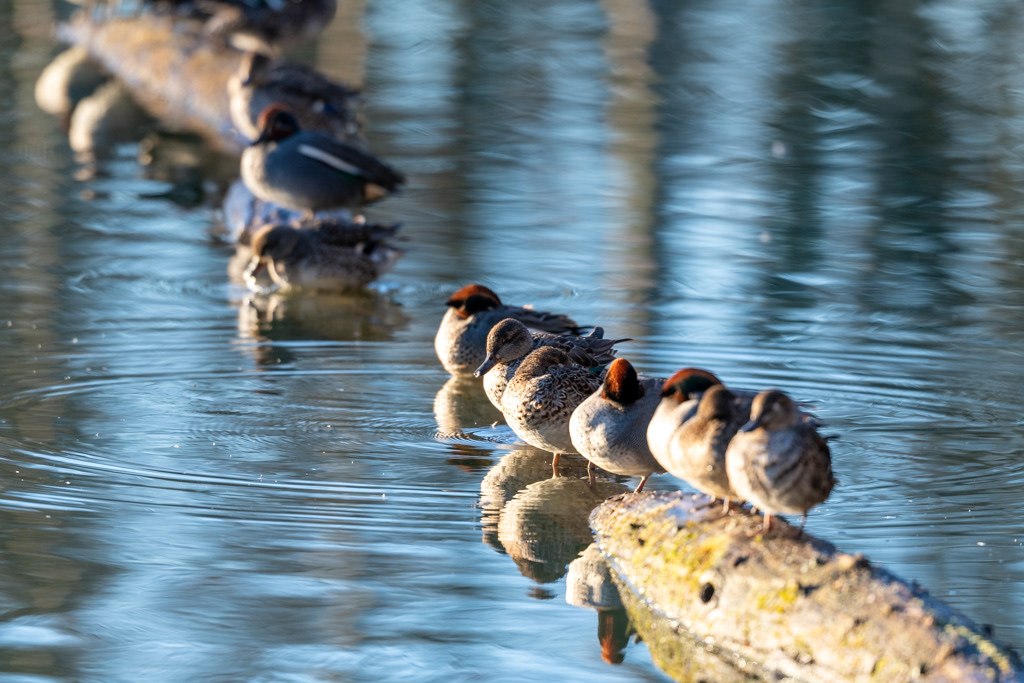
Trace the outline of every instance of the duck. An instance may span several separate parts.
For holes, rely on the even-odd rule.
[[[742,425],[748,421],[750,402],[737,401],[737,397],[722,384],[718,383],[707,388],[700,397],[695,414],[679,426],[669,439],[667,457],[659,461],[669,473],[685,481],[699,491],[711,496],[712,502],[721,498],[724,502],[723,513],[729,513],[731,502],[739,497],[731,485],[726,469],[725,456],[730,441]]]
[[[232,122],[240,133],[251,141],[260,136],[259,116],[267,107],[278,102],[283,103],[295,116],[302,130],[321,131],[348,143],[361,146],[357,113],[362,100],[359,92],[329,79],[317,71],[306,66],[274,59],[261,52],[248,52],[243,55],[238,68],[229,79],[227,84]]]
[[[215,46],[222,49],[230,46],[241,51],[258,51],[276,55],[285,46],[291,46],[312,40],[332,21],[337,9],[337,0],[155,0],[152,4],[158,13],[171,13],[178,19],[190,19],[201,23],[204,36]]]
[[[304,217],[309,218],[318,211],[345,208],[356,214],[363,205],[383,198],[404,183],[404,177],[385,163],[368,153],[319,131],[301,131],[296,117],[284,105],[274,104],[261,111],[258,121],[260,136],[243,151],[241,162],[241,176],[246,186],[258,198],[304,213]]]
[[[507,423],[518,436],[530,445],[553,453],[552,471],[557,477],[560,454],[579,454],[572,442],[569,425],[573,411],[602,384],[600,377],[572,361],[564,351],[556,347],[542,346],[527,355],[508,384],[502,398],[502,412]]]
[[[570,436],[574,448],[589,461],[588,476],[593,485],[595,466],[614,474],[642,477],[634,493],[641,492],[651,474],[666,472],[665,468],[655,459],[648,445],[646,435],[648,425],[661,399],[660,390],[666,380],[659,378],[640,378],[633,365],[625,358],[616,358],[609,365],[601,387],[582,402],[572,414],[570,421]]]
[[[569,335],[556,335],[543,332],[531,333],[523,323],[513,318],[506,318],[493,326],[487,336],[486,357],[473,374],[477,377],[483,377],[485,392],[491,403],[500,409],[502,397],[506,386],[523,360],[532,350],[545,346],[555,346],[566,352],[574,363],[589,368],[600,370],[614,359],[616,351],[612,346],[625,339],[603,339],[603,328],[596,327],[589,336]]]
[[[696,414],[700,394],[712,386],[722,382],[712,373],[703,369],[688,367],[676,372],[665,381],[660,392],[660,400],[647,428],[647,443],[654,457],[660,463],[669,462],[669,445],[671,437],[682,424]]]
[[[296,226],[288,224],[268,224],[256,232],[250,244],[252,256],[244,275],[246,282],[251,288],[259,289],[256,279],[265,269],[277,290],[283,292],[299,290],[344,291],[362,288],[391,269],[401,253],[392,243],[400,225],[354,224],[315,219]]]
[[[506,305],[492,289],[477,283],[469,283],[452,294],[444,304],[447,308],[435,336],[434,343],[436,353],[446,371],[455,376],[472,376],[486,358],[488,334],[494,325],[506,318],[513,318],[522,322],[529,328],[555,334],[568,334],[579,335],[583,329],[567,315],[539,311],[529,307]]]
[[[726,453],[726,470],[732,486],[738,495],[764,513],[762,531],[772,530],[772,516],[781,513],[802,515],[801,533],[810,509],[826,500],[836,484],[831,465],[831,455],[827,440],[818,433],[818,421],[813,416],[803,412],[788,395],[778,389],[768,389],[757,394],[753,399],[749,421],[740,428],[729,444]]]

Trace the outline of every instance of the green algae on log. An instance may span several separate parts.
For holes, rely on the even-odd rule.
[[[686,655],[695,643],[714,653],[741,678],[806,681],[1016,681],[1022,678],[1022,663],[1017,653],[987,637],[976,625],[918,587],[808,534],[796,539],[796,530],[779,519],[778,530],[762,536],[758,533],[761,517],[738,511],[723,517],[717,507],[695,509],[705,498],[679,493],[626,494],[608,500],[592,512],[591,525],[637,631],[649,645],[656,663],[678,681],[706,680],[706,672],[697,671]]]
[[[176,130],[187,130],[200,134],[222,151],[240,153],[246,143],[235,129],[230,117],[227,81],[240,65],[241,52],[216,49],[197,31],[190,31],[169,17],[143,14],[139,16],[92,21],[81,11],[70,22],[58,26],[58,37],[71,44],[86,49],[92,57],[126,86],[141,105],[166,125]]]

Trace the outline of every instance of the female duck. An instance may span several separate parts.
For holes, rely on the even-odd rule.
[[[569,432],[569,424],[573,410],[602,385],[600,378],[585,368],[573,363],[565,352],[558,348],[544,346],[530,353],[524,360],[507,386],[502,399],[502,412],[508,424],[518,436],[531,445],[554,453],[552,467],[556,475],[559,458],[562,453],[577,454]]]
[[[435,335],[434,346],[438,357],[444,367],[450,374],[469,376],[483,363],[486,356],[488,335],[493,326],[505,318],[513,318],[520,321],[530,328],[556,334],[579,334],[580,328],[577,323],[566,315],[549,313],[524,307],[504,305],[495,292],[482,285],[474,283],[460,288],[444,303],[448,308]]]
[[[763,530],[771,529],[772,515],[779,513],[802,514],[804,523],[809,509],[827,499],[836,482],[832,472],[830,451],[825,438],[818,435],[816,419],[800,410],[786,394],[777,390],[766,390],[756,395],[751,410],[751,418],[733,438],[726,452],[726,468],[730,482],[735,492],[765,514]]]
[[[587,368],[601,368],[613,360],[615,355],[613,345],[623,340],[607,340],[603,338],[603,329],[597,326],[589,336],[568,335],[554,335],[541,332],[530,333],[524,323],[508,317],[494,326],[487,336],[487,355],[473,376],[483,376],[485,391],[491,403],[500,409],[502,397],[506,387],[524,358],[532,351],[543,346],[552,346],[562,349],[569,357],[572,362]]]
[[[709,495],[714,499],[724,499],[724,512],[729,510],[731,501],[738,497],[730,483],[726,469],[726,451],[731,439],[748,419],[749,411],[740,409],[734,395],[723,384],[714,384],[705,391],[699,401],[695,415],[683,423],[670,437],[667,457],[659,462],[672,474],[684,480],[698,490]]]
[[[659,391],[664,383],[664,379],[652,378],[640,379],[632,365],[626,359],[616,358],[609,366],[601,388],[582,402],[573,413],[570,422],[570,434],[573,446],[589,461],[588,471],[592,485],[594,480],[593,467],[598,467],[614,474],[642,477],[634,492],[641,492],[650,474],[665,472],[664,468],[654,459],[646,440],[647,427],[661,399]]]
[[[260,136],[259,115],[267,107],[278,102],[283,103],[295,116],[302,130],[323,131],[338,139],[361,146],[357,113],[361,100],[359,93],[333,81],[307,66],[272,59],[263,53],[251,52],[243,56],[238,69],[228,80],[228,90],[232,122],[241,134],[252,141]]]
[[[255,234],[251,243],[252,259],[245,275],[246,283],[254,288],[257,275],[265,269],[279,290],[286,291],[299,289],[312,290],[342,291],[361,288],[375,280],[393,266],[401,252],[391,244],[399,225],[347,224],[330,221],[318,221],[297,227],[283,224],[267,225]]]

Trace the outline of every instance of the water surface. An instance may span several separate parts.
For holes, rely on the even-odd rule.
[[[1011,644],[1024,645],[1024,357],[1024,237],[1021,8],[1012,2],[684,3],[568,0],[520,4],[405,1],[347,5],[325,38],[300,56],[365,87],[370,146],[410,176],[409,188],[370,212],[379,220],[403,220],[407,254],[367,295],[253,298],[226,276],[231,249],[216,239],[217,210],[139,197],[168,189],[145,175],[127,144],[90,174],[74,159],[58,121],[36,109],[33,82],[59,48],[51,37],[53,21],[70,9],[38,0],[0,2],[0,517],[0,672],[16,681],[664,680],[642,644],[630,645],[618,667],[601,661],[596,613],[565,604],[564,558],[525,559],[496,532],[493,480],[501,478],[506,496],[542,476],[544,457],[521,445],[477,390],[449,385],[431,343],[448,294],[466,282],[483,281],[511,302],[566,312],[632,341],[621,352],[649,375],[699,365],[740,387],[779,386],[814,406],[829,426],[839,487],[811,516],[807,529],[930,589]],[[683,484],[664,475],[651,488],[671,490]]]

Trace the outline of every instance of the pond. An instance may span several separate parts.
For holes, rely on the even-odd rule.
[[[564,563],[525,561],[495,534],[491,481],[514,461],[532,467],[547,457],[521,444],[474,384],[451,387],[431,344],[448,295],[467,282],[485,282],[508,302],[561,312],[625,338],[620,353],[648,375],[665,376],[686,365],[710,368],[728,384],[750,388],[777,386],[812,406],[828,426],[839,487],[810,517],[807,530],[923,586],[1014,646],[1024,645],[1024,61],[1019,47],[1024,8],[1015,2],[670,2],[558,0],[522,3],[394,0],[344,3],[335,24],[299,57],[364,89],[370,147],[410,177],[406,191],[370,209],[371,219],[402,222],[404,258],[364,295],[253,296],[226,274],[233,248],[218,238],[218,199],[186,207],[158,197],[169,185],[148,176],[129,143],[94,167],[74,158],[60,121],[35,107],[34,80],[59,49],[52,26],[73,7],[44,0],[8,0],[0,5],[0,667],[9,681],[665,680],[642,643],[628,645],[618,666],[602,661],[597,613],[567,605]],[[686,485],[664,474],[647,487],[670,491]]]

